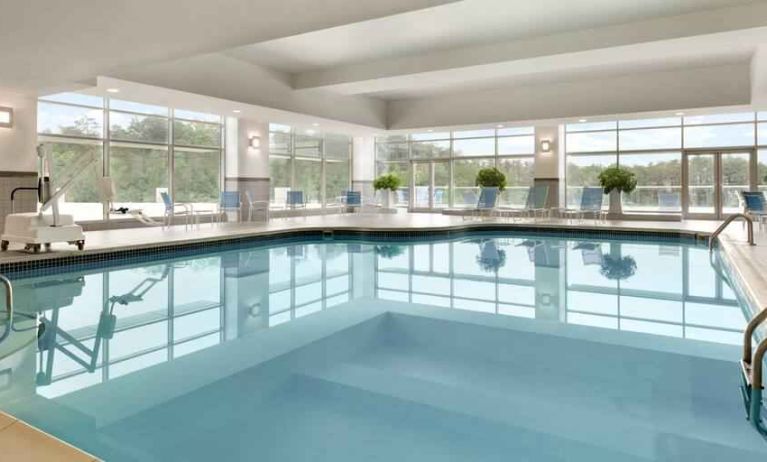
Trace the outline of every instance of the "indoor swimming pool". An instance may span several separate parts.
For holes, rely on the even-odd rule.
[[[607,239],[580,235],[474,232],[447,239],[378,239],[309,237],[265,244],[239,243],[213,249],[14,273],[15,322],[0,324],[0,408],[106,461],[310,460],[543,461],[757,460],[767,456],[767,442],[745,419],[737,365],[744,326],[751,313],[704,246],[690,239],[640,237]],[[37,317],[44,327],[38,338]]]

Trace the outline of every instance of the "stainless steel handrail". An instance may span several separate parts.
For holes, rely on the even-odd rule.
[[[2,275],[0,275],[0,281],[5,287],[6,310],[8,317],[9,322],[12,322],[13,314],[13,296],[12,285],[9,279]]]
[[[752,338],[754,333],[758,326],[767,320],[767,308],[765,308],[750,320],[744,332],[743,354],[741,362],[742,367],[748,381],[752,388],[762,389],[762,364],[764,356],[767,351],[767,339],[764,339],[757,347],[756,352],[752,355]]]
[[[738,213],[730,215],[727,219],[726,218],[723,222],[714,232],[709,239],[709,251],[713,250],[714,241],[729,224],[738,218],[742,218],[747,222],[748,242],[751,245],[755,245],[754,238],[753,225],[753,221],[750,217],[743,213]]]

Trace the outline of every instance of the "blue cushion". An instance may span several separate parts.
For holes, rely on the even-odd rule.
[[[760,192],[747,192],[745,191],[741,193],[745,203],[746,210],[756,212],[765,212],[765,202],[763,194]]]

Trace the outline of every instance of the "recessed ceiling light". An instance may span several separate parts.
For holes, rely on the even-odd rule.
[[[587,119],[579,119],[579,121],[577,122],[582,123],[587,122]]]
[[[674,114],[677,116],[683,116],[684,114],[684,112],[678,112]]]
[[[504,125],[500,124],[495,127],[497,128],[504,128]]]
[[[105,90],[109,93],[118,93],[121,91],[117,88],[108,88]]]
[[[433,132],[433,129],[429,129],[429,130],[426,131],[430,133]]]
[[[315,134],[315,130],[314,130],[308,129],[310,130],[306,130],[306,134],[309,135],[313,135]]]
[[[235,109],[231,112],[236,113],[241,113],[241,110],[237,109]]]
[[[315,127],[317,127],[321,124],[315,122],[316,123],[311,124]]]

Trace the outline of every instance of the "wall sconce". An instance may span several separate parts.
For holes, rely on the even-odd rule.
[[[0,107],[0,128],[12,128],[13,122],[13,109],[9,107]]]
[[[546,153],[548,153],[552,151],[552,141],[550,140],[541,140],[540,143],[540,148],[541,152]]]
[[[251,136],[249,139],[249,146],[250,148],[259,149],[260,147],[260,137],[256,136]]]

